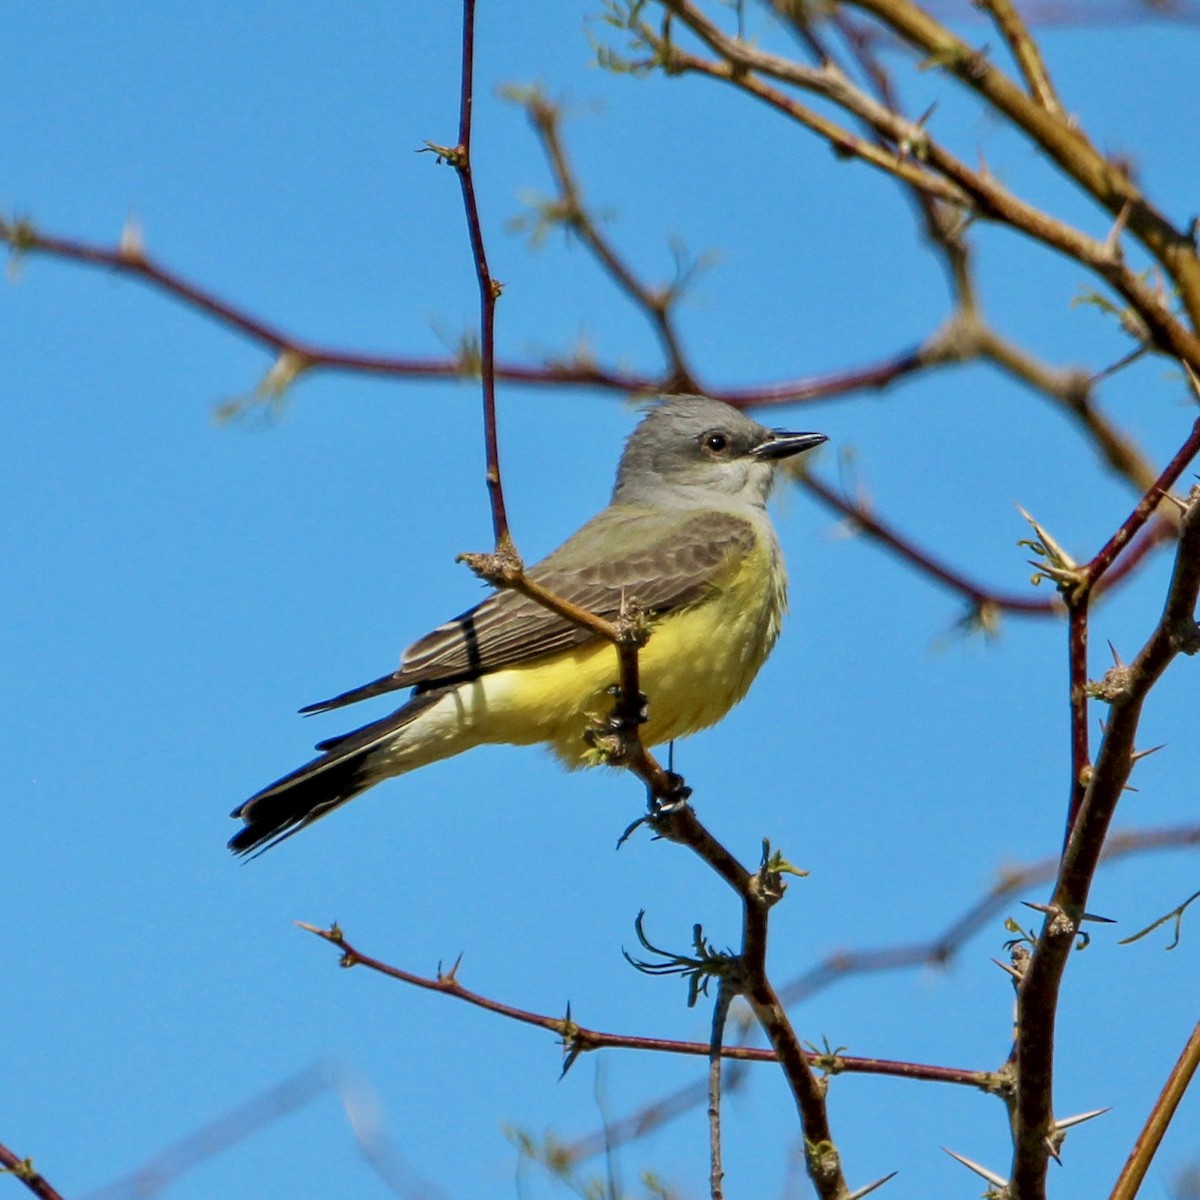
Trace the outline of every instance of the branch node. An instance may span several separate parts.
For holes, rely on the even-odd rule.
[[[805,1139],[805,1156],[810,1175],[820,1191],[822,1183],[833,1184],[838,1180],[841,1172],[840,1155],[832,1141],[822,1140],[814,1143]]]
[[[1119,663],[1107,670],[1099,681],[1089,681],[1085,688],[1086,695],[1106,703],[1111,704],[1129,694],[1132,672],[1129,666]]]
[[[458,170],[465,168],[468,163],[466,148],[461,145],[449,147],[425,140],[423,146],[417,149],[416,153],[434,153],[437,165],[446,164]]]
[[[130,217],[123,226],[118,245],[118,254],[124,262],[133,266],[143,265],[146,261],[145,245],[141,225],[135,218]]]
[[[478,577],[497,589],[516,587],[524,578],[524,567],[520,556],[510,541],[502,540],[493,552],[463,552],[456,556],[456,561],[464,564]]]

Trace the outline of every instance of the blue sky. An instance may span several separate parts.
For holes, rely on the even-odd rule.
[[[338,715],[302,721],[296,708],[389,670],[404,645],[481,594],[454,555],[490,544],[476,386],[315,373],[290,391],[283,411],[215,420],[221,402],[251,394],[271,363],[261,348],[127,279],[31,256],[0,286],[6,587],[0,591],[0,705],[10,769],[0,817],[7,947],[0,973],[0,1136],[73,1198],[104,1188],[227,1110],[322,1061],[369,1087],[415,1194],[498,1198],[518,1194],[507,1126],[572,1139],[598,1126],[597,1089],[617,1115],[699,1075],[696,1064],[618,1052],[584,1058],[563,1081],[553,1038],[335,964],[332,952],[291,924],[338,920],[360,949],[428,974],[463,953],[462,981],[509,1003],[624,1032],[702,1039],[709,1014],[685,1009],[682,985],[635,974],[621,958],[640,908],[656,943],[684,947],[697,920],[719,946],[737,940],[738,912],[719,884],[681,850],[638,837],[614,853],[615,838],[641,808],[640,787],[615,771],[567,775],[539,750],[483,749],[386,785],[257,862],[239,865],[224,852],[231,807],[345,726]],[[436,356],[474,324],[476,295],[454,174],[415,149],[454,140],[457,122],[458,6],[133,4],[11,11],[0,88],[0,207],[50,231],[111,244],[135,218],[150,250],[183,274],[297,335],[352,349]],[[1051,854],[1060,838],[1068,773],[1065,632],[1059,623],[1009,620],[992,642],[953,635],[960,604],[836,524],[800,494],[782,494],[774,512],[793,578],[785,637],[743,706],[677,751],[703,820],[748,861],[765,835],[810,872],[773,916],[772,968],[782,982],[830,952],[928,937],[1010,865]],[[497,338],[504,358],[528,358],[586,341],[603,361],[657,368],[654,337],[577,244],[530,247],[506,225],[549,180],[523,114],[494,95],[499,83],[539,81],[569,106],[568,141],[587,192],[625,255],[651,281],[670,276],[669,238],[721,253],[679,315],[703,379],[730,387],[849,368],[919,342],[949,314],[940,268],[916,246],[908,207],[886,181],[705,81],[615,78],[594,69],[581,6],[482,6],[475,165],[493,273],[505,282]],[[829,433],[819,471],[864,485],[881,513],[972,575],[1012,590],[1028,584],[1019,502],[1082,558],[1099,547],[1136,501],[1057,412],[991,370],[974,366],[932,374],[884,393],[773,413],[770,420]],[[1115,944],[1196,889],[1195,857],[1172,853],[1105,870],[1091,906],[1120,922],[1071,963],[1063,1001],[1059,1111],[1115,1110],[1070,1138],[1055,1194],[1097,1194],[1109,1184],[1195,1017],[1195,945]],[[1047,31],[1044,48],[1068,104],[1105,150],[1134,154],[1145,187],[1180,224],[1200,208],[1194,80],[1200,34],[1167,24]],[[997,917],[949,969],[847,980],[794,1010],[800,1035],[867,1055],[993,1068],[1006,1056],[1012,991],[991,962],[1007,936]],[[632,410],[610,394],[500,389],[505,485],[519,547],[536,559],[604,503]],[[941,1144],[1003,1170],[1008,1144],[998,1102],[949,1088],[846,1076],[832,1084],[833,1124],[852,1184],[900,1169],[885,1195],[976,1194]],[[385,1195],[330,1091],[174,1182],[172,1197]],[[979,231],[982,298],[1003,332],[1052,362],[1099,370],[1130,348],[1110,319],[1070,301],[1088,282],[1080,270],[994,230]],[[1119,825],[1154,826],[1195,819],[1195,662],[1171,670],[1147,708],[1141,743],[1169,748],[1140,765]],[[911,112],[939,96],[938,131],[961,152],[1096,235],[1108,227],[1024,146],[897,53]],[[732,1195],[796,1196],[794,1111],[779,1077],[762,1067],[729,1105],[726,1166]],[[1184,438],[1195,412],[1177,375],[1151,359],[1103,384],[1100,403],[1160,465]],[[701,1111],[620,1154],[626,1186],[650,1169],[683,1196],[704,1194],[705,1130]],[[1170,567],[1163,555],[1095,615],[1093,676],[1104,671],[1107,638],[1129,657],[1151,629]],[[1200,1149],[1193,1096],[1147,1185],[1159,1194]],[[522,1195],[561,1194],[534,1170]]]

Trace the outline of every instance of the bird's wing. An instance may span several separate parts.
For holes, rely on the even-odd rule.
[[[726,512],[675,513],[652,510],[621,511],[611,507],[586,524],[564,544],[528,571],[529,577],[561,597],[600,616],[615,620],[624,598],[635,602],[651,618],[697,602],[754,547],[757,531],[748,519]],[[596,636],[521,594],[504,589],[418,640],[404,653],[399,671],[302,711],[323,711],[399,688],[418,686],[425,688],[468,679],[590,641]]]

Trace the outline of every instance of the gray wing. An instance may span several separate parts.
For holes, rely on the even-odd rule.
[[[617,514],[610,508],[585,525],[564,544],[528,571],[530,577],[556,594],[600,616],[615,620],[624,597],[636,601],[647,616],[657,616],[696,602],[755,545],[755,531],[749,520],[723,512],[677,513],[643,510]],[[301,711],[324,711],[399,688],[443,686],[591,641],[596,636],[516,592],[498,590],[480,604],[427,634],[405,651],[398,671]]]

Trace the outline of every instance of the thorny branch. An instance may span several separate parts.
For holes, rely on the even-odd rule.
[[[1055,879],[1061,859],[1057,855],[1024,865],[1001,869],[995,883],[937,934],[920,941],[876,948],[838,950],[778,988],[781,1001],[789,1007],[803,1002],[843,980],[862,974],[879,974],[920,967],[943,968],[952,962],[972,937],[1022,893],[1039,884]],[[609,1126],[604,1132],[579,1139],[568,1147],[573,1162],[599,1153],[615,1140],[618,1145],[637,1139],[699,1106],[707,1095],[707,1081],[700,1080],[654,1100]],[[1107,838],[1100,862],[1105,865],[1128,857],[1200,846],[1200,823],[1118,831]],[[836,1062],[855,1063],[876,1061],[855,1059],[838,1053]],[[752,1022],[738,1017],[741,1035],[748,1034]],[[890,1063],[886,1074],[901,1074],[902,1064]],[[925,1064],[912,1064],[918,1073],[913,1078],[924,1078]]]
[[[480,375],[479,348],[469,341],[452,357],[407,356],[353,351],[297,337],[204,288],[150,255],[139,237],[126,236],[114,247],[46,233],[27,220],[0,219],[0,239],[16,257],[38,253],[84,265],[107,269],[136,278],[238,332],[277,355],[276,362],[258,389],[262,395],[278,395],[303,375],[318,370],[335,370],[397,378],[455,381]],[[495,379],[519,385],[546,388],[577,386],[628,395],[652,395],[673,391],[671,374],[652,374],[598,364],[586,356],[570,355],[541,363],[499,360],[495,365]],[[860,368],[746,388],[726,389],[704,386],[704,394],[739,405],[807,403],[885,387],[915,367],[908,352]]]
[[[1073,744],[1073,818],[1049,914],[1020,989],[1012,1187],[1023,1198],[1043,1195],[1057,991],[1116,805],[1136,756],[1132,745],[1145,697],[1173,657],[1200,647],[1194,612],[1200,581],[1200,496],[1194,490],[1180,528],[1175,570],[1162,619],[1133,664],[1110,671],[1110,719],[1094,767],[1087,757],[1086,639],[1089,598],[1135,567],[1147,549],[1175,533],[1159,502],[1197,450],[1200,422],[1170,468],[1150,487],[1151,469],[1130,442],[1095,410],[1090,379],[1078,372],[1052,372],[981,322],[962,231],[971,219],[1001,222],[1090,268],[1126,301],[1141,330],[1139,352],[1153,346],[1200,370],[1200,266],[1190,234],[1175,228],[1147,201],[1123,166],[1104,157],[1064,111],[1036,45],[1011,0],[977,0],[994,21],[1021,75],[1019,84],[909,0],[848,0],[924,53],[1022,131],[1116,219],[1108,238],[1097,239],[1024,202],[983,169],[971,170],[930,135],[927,117],[915,122],[900,113],[881,70],[842,13],[834,18],[877,87],[875,96],[860,88],[814,32],[808,36],[819,66],[800,66],[725,34],[687,0],[659,1],[716,56],[708,60],[679,49],[665,32],[639,27],[646,44],[669,73],[691,72],[728,83],[816,132],[844,156],[858,158],[896,178],[918,200],[932,240],[945,256],[959,311],[945,330],[920,348],[841,376],[708,393],[741,404],[785,402],[886,385],[913,372],[969,358],[986,359],[1053,400],[1076,418],[1110,465],[1146,493],[1127,523],[1063,591],[1069,615]],[[630,272],[587,213],[567,165],[552,106],[532,113],[566,207],[562,216],[626,295],[654,322],[667,366],[658,377],[601,368],[581,357],[544,365],[494,364],[494,306],[499,287],[488,270],[470,172],[470,117],[473,98],[473,0],[465,0],[459,145],[435,148],[459,171],[481,295],[481,351],[436,360],[356,354],[302,342],[202,289],[152,259],[132,232],[114,250],[42,234],[25,221],[0,221],[0,236],[17,255],[35,250],[137,276],[274,350],[279,357],[264,387],[281,389],[307,371],[323,368],[442,378],[483,374],[489,483],[496,534],[496,555],[469,556],[475,569],[498,586],[513,587],[616,644],[621,664],[620,759],[642,777],[659,799],[679,799],[681,784],[647,753],[637,737],[637,621],[607,622],[539,589],[526,579],[507,533],[495,436],[494,378],[537,384],[577,383],[629,392],[699,389],[674,320],[671,289],[649,289]],[[721,1058],[769,1054],[784,1066],[806,1128],[809,1170],[823,1196],[845,1188],[810,1065],[765,974],[766,920],[780,884],[766,864],[750,874],[702,828],[687,804],[676,803],[652,817],[657,831],[694,849],[740,894],[745,912],[739,982],[773,1043],[773,1052],[722,1046]],[[1033,614],[1058,611],[1056,603],[992,594],[907,542],[866,510],[827,491],[821,498],[929,576],[964,595],[981,616],[989,607]],[[1126,266],[1119,242],[1126,230],[1158,260],[1177,293],[1187,322],[1175,312],[1165,289]],[[863,128],[863,137],[797,102],[786,88],[805,90],[833,103]],[[0,1146],[0,1160],[40,1196],[57,1195],[30,1169]],[[1155,1111],[1169,1116],[1166,1097],[1196,1065],[1190,1042]],[[424,982],[379,964],[374,968],[468,999],[452,975]],[[1154,1113],[1131,1160],[1142,1173],[1154,1152]],[[373,965],[329,931],[314,930],[366,965]],[[655,1047],[689,1053],[684,1042]]]
[[[486,456],[486,480],[493,521],[496,555],[515,553],[509,531],[501,480],[495,402],[495,307],[502,286],[490,274],[475,191],[471,154],[471,142],[474,93],[474,56],[475,0],[463,0],[463,17],[459,139],[457,145],[445,156],[456,171],[460,182],[480,297],[480,365],[483,399],[483,414]]]
[[[667,800],[678,797],[683,782],[664,770],[643,744],[639,735],[642,701],[639,690],[638,651],[649,635],[640,622],[623,611],[618,622],[610,622],[551,592],[528,577],[511,535],[506,514],[498,448],[495,400],[495,303],[501,289],[488,267],[471,165],[471,136],[474,93],[474,42],[475,0],[463,0],[463,18],[459,142],[453,149],[431,144],[427,147],[454,167],[460,180],[473,260],[480,292],[481,361],[487,485],[496,542],[492,554],[465,553],[459,556],[476,574],[495,587],[515,590],[568,620],[611,642],[616,650],[620,682],[605,748],[608,763],[624,766],[641,778],[655,798]]]
[[[688,846],[737,893],[743,908],[742,946],[736,960],[737,992],[748,1001],[776,1056],[791,1091],[803,1131],[806,1169],[816,1190],[826,1200],[836,1200],[848,1192],[839,1155],[830,1129],[823,1085],[819,1082],[765,968],[769,911],[785,893],[783,874],[793,869],[764,845],[762,863],[755,873],[748,872],[699,821],[691,807],[684,802],[655,809],[650,824],[657,836]]]
[[[558,1035],[562,1042],[567,1069],[581,1053],[605,1048],[638,1050],[696,1057],[711,1056],[711,1043],[621,1034],[584,1027],[568,1014],[557,1018],[507,1004],[465,987],[458,979],[459,962],[431,977],[410,972],[365,953],[350,944],[337,924],[324,928],[298,921],[298,927],[337,947],[341,952],[340,965],[346,968],[360,966],[416,988],[440,993],[519,1023],[538,1027]],[[881,1075],[976,1087],[989,1091],[993,1078],[985,1071],[839,1054],[831,1056],[805,1051],[806,1059],[816,1067],[834,1073]],[[754,1047],[721,1045],[721,1058],[728,1061],[769,1063],[778,1061],[774,1050]]]
[[[1175,566],[1161,619],[1134,660],[1111,680],[1109,721],[1094,765],[1090,770],[1077,819],[1073,825],[1037,944],[1018,992],[1017,1035],[1013,1053],[1017,1073],[1013,1115],[1014,1155],[1011,1180],[1015,1195],[1035,1200],[1044,1196],[1048,1159],[1047,1138],[1053,1126],[1052,1099],[1054,1038],[1059,989],[1071,949],[1078,935],[1090,887],[1100,860],[1109,826],[1136,759],[1135,738],[1146,696],[1177,654],[1200,651],[1200,630],[1194,617],[1200,586],[1200,488],[1192,488],[1182,517]]]
[[[1069,698],[1071,717],[1071,782],[1065,838],[1069,839],[1085,795],[1091,768],[1089,729],[1087,663],[1089,606],[1091,598],[1113,568],[1122,552],[1143,529],[1154,513],[1161,510],[1183,472],[1200,451],[1200,422],[1198,418],[1190,435],[1119,528],[1089,563],[1077,571],[1065,571],[1058,583],[1068,611]]]

